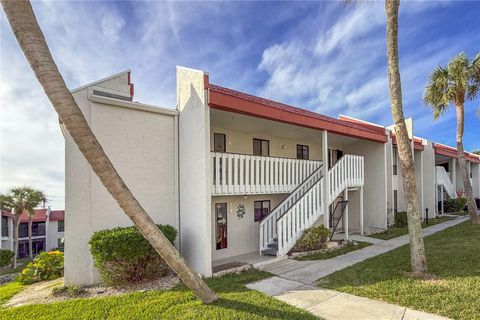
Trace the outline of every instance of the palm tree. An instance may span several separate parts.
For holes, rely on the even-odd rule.
[[[432,109],[434,119],[438,119],[442,115],[448,110],[450,106],[454,106],[456,111],[457,119],[457,126],[456,139],[458,160],[463,182],[464,189],[467,200],[467,204],[472,223],[476,224],[480,224],[480,216],[473,195],[472,187],[467,169],[463,143],[464,125],[464,104],[465,100],[474,100],[480,91],[480,53],[471,63],[465,53],[461,53],[450,61],[446,67],[438,66],[434,70],[430,76],[429,81],[425,89],[424,98],[424,103]]]
[[[23,187],[12,188],[6,195],[0,195],[0,199],[1,207],[7,208],[15,213],[14,222],[14,252],[15,254],[13,258],[12,267],[16,267],[19,243],[18,239],[19,227],[21,216],[25,212],[28,216],[28,225],[29,251],[30,259],[33,259],[32,244],[32,220],[35,208],[39,206],[46,198],[43,192],[27,186]]]
[[[391,110],[394,123],[394,128],[396,136],[398,151],[403,179],[403,185],[407,210],[408,229],[409,233],[412,275],[421,276],[427,272],[427,264],[421,226],[421,214],[418,207],[413,155],[403,112],[400,72],[398,50],[398,13],[400,2],[399,0],[385,0],[385,8],[387,20],[386,28],[388,73],[389,79],[389,90],[391,105]]]
[[[1,0],[5,13],[16,38],[38,80],[67,130],[101,182],[138,229],[170,267],[174,270],[182,281],[205,303],[211,303],[218,299],[214,292],[208,287],[198,274],[192,271],[187,263],[159,229],[151,218],[137,200],[124,182],[107,156],[85,119],[81,111],[67,87],[52,57],[42,32],[39,26],[29,1]]]

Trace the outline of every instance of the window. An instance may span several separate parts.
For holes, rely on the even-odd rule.
[[[264,200],[260,201],[255,201],[254,204],[254,219],[255,223],[260,221],[270,213],[270,201],[268,200]]]
[[[396,159],[398,158],[397,153],[397,148],[395,147],[393,147],[392,152],[393,150],[392,155],[393,171],[393,175],[397,175],[398,160]]]
[[[1,223],[2,221],[1,228],[1,236],[8,237],[9,233],[8,226],[8,217],[6,217],[2,216],[2,218]]]
[[[256,139],[254,137],[253,142],[253,154],[259,156],[269,156],[269,142],[268,140]]]
[[[393,190],[393,209],[395,215],[398,211],[398,205],[397,190]]]
[[[22,238],[28,237],[28,224],[26,223],[20,223],[19,226],[19,237]],[[32,227],[32,236],[33,234],[33,225]]]
[[[33,237],[38,236],[44,236],[45,234],[45,223],[43,222],[33,222],[32,225],[32,235]],[[24,222],[21,222],[19,226],[19,237],[22,238],[28,237],[28,223]]]
[[[215,133],[214,134],[214,152],[226,152],[226,136],[225,134]]]
[[[64,222],[65,221],[62,220],[58,221],[58,226],[57,231],[60,232],[64,232]]]
[[[60,248],[64,248],[64,238],[58,238],[57,241],[57,247]]]
[[[227,203],[216,203],[215,206],[215,214],[216,244],[216,250],[227,248]]]
[[[343,155],[345,153],[341,150],[328,149],[328,167],[329,169],[333,167]]]
[[[309,158],[309,146],[307,145],[303,145],[297,144],[297,159],[301,159],[308,160]]]

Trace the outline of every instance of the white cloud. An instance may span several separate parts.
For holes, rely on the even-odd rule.
[[[108,12],[103,15],[101,22],[101,28],[103,35],[108,41],[115,42],[119,41],[121,37],[120,33],[122,29],[125,24],[123,18],[117,15]]]

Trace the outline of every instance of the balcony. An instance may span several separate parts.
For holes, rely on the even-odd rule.
[[[211,189],[212,195],[236,195],[259,194],[290,193],[320,166],[322,162],[314,160],[304,160],[275,157],[269,157],[239,154],[212,152],[211,154],[212,184]]]

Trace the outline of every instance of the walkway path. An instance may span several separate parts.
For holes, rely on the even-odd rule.
[[[287,259],[268,265],[263,269],[278,276],[276,276],[246,285],[248,288],[260,291],[295,306],[305,309],[313,314],[325,319],[353,319],[357,320],[368,319],[392,319],[399,320],[422,319],[426,320],[435,319],[448,319],[442,317],[379,301],[321,288],[314,285],[315,281],[337,271],[367,259],[387,252],[409,243],[408,234],[389,240],[382,240],[360,236],[352,237],[356,240],[374,243],[371,246],[342,255],[328,260],[306,261],[299,261],[292,259]],[[456,225],[467,220],[469,217],[461,217],[423,229],[423,235],[427,236]]]

